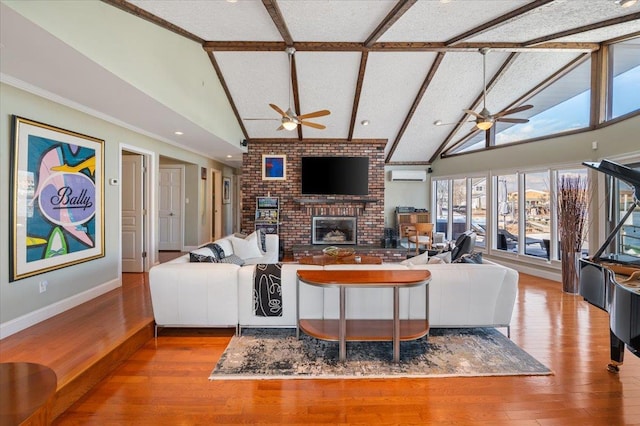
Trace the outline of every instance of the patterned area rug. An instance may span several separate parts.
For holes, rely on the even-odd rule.
[[[338,342],[329,342],[316,339],[301,333],[301,339],[296,339],[294,329],[244,329],[242,336],[234,336],[210,376],[209,380],[230,379],[338,378],[438,377],[473,376],[545,375],[553,374],[550,370],[494,328],[477,328],[473,329],[431,329],[428,337],[413,341],[401,342],[400,354],[401,362],[397,364],[392,362],[392,342],[347,342],[347,362],[338,362]]]

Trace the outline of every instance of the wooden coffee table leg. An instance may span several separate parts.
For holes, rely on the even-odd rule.
[[[339,298],[340,307],[339,322],[339,361],[346,361],[346,308],[345,295],[346,291],[344,286],[340,286],[339,291],[340,291]]]
[[[399,305],[399,287],[394,285],[393,290],[393,304],[394,302],[393,311],[393,361],[398,363],[400,358],[400,343],[399,339],[400,333]]]

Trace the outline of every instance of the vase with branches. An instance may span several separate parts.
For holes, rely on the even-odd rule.
[[[577,293],[579,282],[577,266],[577,260],[581,254],[582,247],[586,234],[588,207],[588,182],[586,176],[576,175],[562,175],[558,182],[557,200],[558,210],[558,227],[559,233],[563,291],[570,293]]]

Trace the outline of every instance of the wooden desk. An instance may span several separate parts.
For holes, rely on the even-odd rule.
[[[51,411],[57,390],[57,377],[53,370],[43,365],[23,362],[11,362],[7,363],[0,363],[0,425],[48,425],[51,421]]]
[[[297,275],[297,337],[300,330],[314,337],[324,340],[339,340],[339,361],[346,361],[346,341],[393,341],[393,362],[399,362],[400,340],[415,340],[428,334],[429,327],[428,318],[429,296],[428,285],[431,276],[429,271],[423,270],[305,270],[298,270]],[[393,320],[346,320],[346,288],[389,288],[393,288]],[[300,294],[299,287],[301,282],[311,285],[322,287],[338,287],[340,292],[340,309],[339,320],[311,319],[300,319]],[[417,320],[399,320],[399,288],[417,287],[422,285],[426,286],[425,318]]]
[[[339,257],[322,254],[323,255],[318,255],[308,256],[300,258],[298,262],[301,264],[314,265],[319,265],[321,266],[335,264],[382,264],[382,259],[374,256],[352,255],[343,257]],[[356,263],[356,257],[360,257],[360,261]]]

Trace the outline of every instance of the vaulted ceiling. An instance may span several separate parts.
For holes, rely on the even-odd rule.
[[[447,123],[471,120],[463,109],[478,111],[482,108],[483,80],[481,47],[490,49],[486,56],[487,108],[494,113],[522,104],[530,93],[545,82],[561,75],[572,65],[585,59],[604,42],[640,34],[640,4],[624,8],[614,0],[375,0],[102,0],[110,4],[202,44],[204,52],[210,59],[212,72],[220,79],[246,140],[292,140],[334,139],[346,141],[371,138],[388,140],[385,150],[387,164],[429,164],[463,137],[476,130],[473,122],[447,126],[433,125],[438,120]],[[325,130],[301,125],[292,131],[278,130],[280,115],[268,105],[275,104],[284,111],[290,107],[300,115],[328,108],[332,114],[307,120],[324,125]],[[546,105],[535,105],[532,109],[513,116],[526,118],[543,110]],[[290,67],[286,47],[295,47]]]

